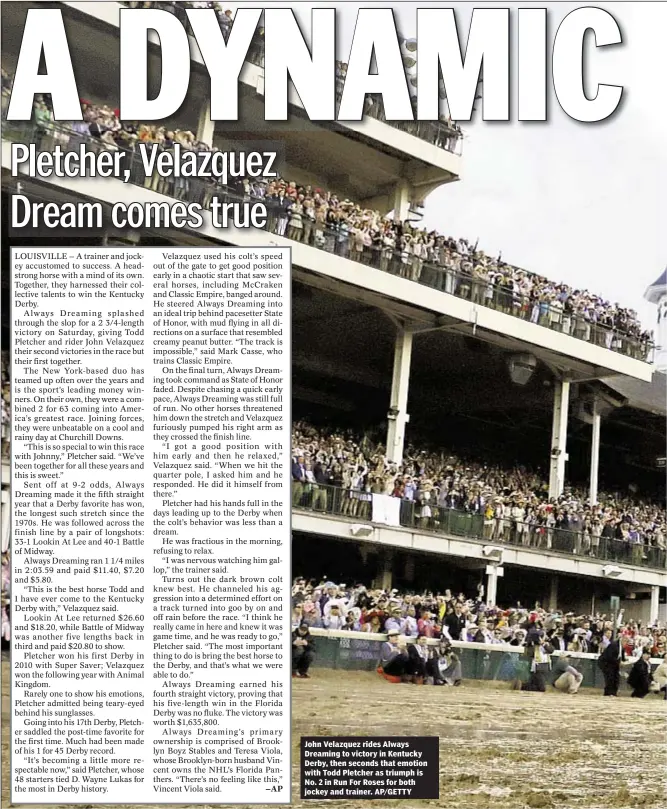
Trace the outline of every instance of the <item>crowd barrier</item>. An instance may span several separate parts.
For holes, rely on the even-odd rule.
[[[388,638],[385,634],[312,628],[310,632],[315,637],[315,653],[313,667],[349,671],[375,671],[380,661],[381,645]],[[510,682],[517,677],[520,662],[525,661],[524,647],[505,644],[487,644],[453,641],[451,646],[456,649],[461,661],[464,680],[476,680]],[[582,686],[602,689],[604,685],[602,673],[597,664],[598,654],[569,652],[568,656],[572,659],[572,665],[583,674]],[[557,651],[552,654],[552,665],[562,653]],[[651,659],[652,668],[656,667],[663,661]],[[630,665],[626,664],[621,671],[629,671]],[[621,677],[621,683],[626,689],[625,678]],[[436,644],[437,640],[429,640],[430,645]],[[410,644],[415,639],[407,639]]]
[[[380,495],[321,484],[293,482],[293,508],[346,517],[362,522],[408,528],[412,530],[436,533],[516,547],[585,558],[664,570],[667,564],[667,551],[662,548],[641,543],[631,544],[621,540],[600,537],[596,546],[583,532],[557,528],[548,528],[520,523],[498,528],[496,519],[486,525],[483,515],[430,506],[430,516],[421,516],[422,509],[418,503],[386,495]]]

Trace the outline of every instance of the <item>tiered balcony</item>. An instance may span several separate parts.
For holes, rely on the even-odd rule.
[[[450,509],[434,509],[433,516],[421,517],[419,506],[414,501],[400,500],[399,523],[393,527],[403,533],[421,535],[424,540],[429,539],[430,547],[446,554],[445,536],[455,542],[472,542],[478,551],[484,543],[509,549],[522,556],[523,563],[532,556],[537,567],[545,555],[551,559],[549,567],[554,567],[560,558],[567,569],[575,562],[599,568],[607,563],[659,571],[663,576],[667,567],[667,553],[664,548],[643,543],[631,544],[622,540],[601,538],[595,547],[579,532],[557,528],[542,528],[526,525],[504,532],[502,536],[495,536],[493,525],[485,525],[483,515]],[[372,524],[370,517],[370,494],[320,484],[302,486],[302,493],[293,481],[294,528],[298,528],[311,517],[311,521],[331,518],[337,522],[344,518],[342,535],[349,535],[350,524]],[[376,527],[389,531],[388,525],[378,523]],[[361,513],[360,505],[369,506],[367,513]],[[303,520],[296,515],[303,513]]]
[[[644,340],[596,325],[581,318],[542,308],[536,320],[526,307],[513,305],[511,293],[498,286],[489,293],[488,283],[478,283],[472,275],[454,271],[390,250],[362,246],[348,234],[325,229],[308,242],[291,240],[286,237],[286,218],[273,214],[269,205],[269,221],[265,234],[255,230],[227,228],[223,232],[213,227],[207,215],[203,227],[189,234],[191,238],[251,246],[262,243],[292,246],[293,265],[307,271],[298,277],[306,283],[335,288],[347,295],[372,296],[372,302],[379,306],[384,299],[399,302],[403,311],[411,311],[422,327],[439,328],[476,336],[514,350],[527,350],[575,378],[603,377],[618,373],[649,381],[651,377],[650,356],[652,346]],[[28,192],[39,187],[43,196],[45,184],[60,195],[63,191],[113,204],[120,201],[145,202],[173,197],[198,203],[206,208],[215,195],[222,202],[249,201],[232,188],[197,180],[176,185],[173,180],[156,181],[146,176],[139,155],[131,151],[126,157],[132,189],[118,180],[52,178],[49,182],[26,177],[25,186]],[[52,125],[47,132],[34,124],[19,125],[7,124],[3,131],[3,169],[10,166],[10,142],[32,143],[42,150],[51,150],[57,141],[63,149],[76,148],[86,140],[92,150],[102,148],[100,141],[82,136],[58,125]],[[11,184],[11,179],[6,174],[3,182]],[[181,240],[187,230],[177,232]]]
[[[441,123],[429,122],[385,122],[380,104],[370,104],[363,122],[310,122],[297,95],[292,89],[290,96],[290,120],[285,123],[272,123],[268,133],[264,113],[263,43],[259,40],[250,50],[239,80],[240,121],[218,122],[213,140],[224,148],[224,139],[235,139],[235,143],[269,139],[283,149],[287,164],[317,168],[323,182],[341,194],[387,212],[393,209],[397,184],[408,184],[413,202],[424,200],[437,186],[460,179],[462,165],[460,154],[461,140],[457,131]],[[119,49],[120,13],[125,5],[115,2],[64,2],[42,4],[62,9],[80,96],[95,102],[119,106]],[[167,125],[196,132],[207,109],[209,86],[208,73],[195,39],[191,37],[191,79],[187,103]],[[12,74],[17,59],[28,3],[14,2],[3,13],[3,67]],[[158,39],[153,33],[149,50],[149,83],[152,93],[160,87],[161,59]],[[185,11],[181,5],[170,3],[154,4],[171,10],[183,19]]]

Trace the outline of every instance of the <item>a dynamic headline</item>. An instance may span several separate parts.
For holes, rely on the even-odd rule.
[[[605,66],[601,48],[623,43],[620,27],[612,14],[600,8],[586,7],[573,10],[563,19],[550,43],[546,8],[522,8],[515,12],[517,36],[510,35],[510,10],[506,8],[474,9],[466,41],[452,8],[421,8],[416,11],[416,100],[411,93],[392,9],[359,9],[342,91],[336,80],[336,10],[313,9],[309,36],[305,37],[292,11],[284,8],[238,8],[227,38],[223,34],[213,9],[187,9],[187,23],[163,9],[120,9],[120,116],[126,120],[160,121],[174,114],[186,100],[193,60],[210,74],[210,117],[215,121],[239,119],[239,79],[250,49],[261,39],[264,69],[263,78],[264,113],[266,121],[286,121],[292,84],[309,119],[323,121],[361,121],[367,94],[380,95],[387,120],[438,120],[443,94],[452,120],[471,121],[480,74],[483,69],[483,120],[488,121],[547,121],[549,84],[561,108],[574,120],[595,123],[611,116],[620,103],[624,86],[602,82]],[[7,118],[11,121],[30,120],[35,94],[50,94],[56,121],[81,121],[80,99],[61,10],[49,8],[28,10]],[[149,92],[148,59],[150,52],[161,54],[160,90],[153,98]],[[516,82],[518,104],[511,105],[511,82]],[[588,81],[587,64],[594,63],[595,80]],[[40,72],[42,54],[46,69]]]

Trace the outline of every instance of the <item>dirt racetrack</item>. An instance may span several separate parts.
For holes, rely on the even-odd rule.
[[[354,809],[390,806],[415,808],[448,806],[460,809],[540,809],[595,809],[641,807],[649,809],[666,806],[667,703],[651,694],[645,700],[602,698],[599,692],[587,692],[570,697],[552,692],[543,695],[510,691],[506,685],[465,682],[461,688],[440,688],[390,684],[372,673],[315,670],[311,679],[293,681],[293,806]],[[440,801],[393,800],[371,801],[300,801],[298,748],[300,735],[438,735],[440,739]],[[3,771],[8,772],[8,663],[3,663]],[[8,806],[8,777],[3,778],[2,806]]]

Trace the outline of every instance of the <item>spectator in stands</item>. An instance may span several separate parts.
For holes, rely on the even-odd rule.
[[[381,651],[381,659],[378,672],[391,682],[400,682],[402,677],[406,672],[409,660],[405,642],[401,640],[398,630],[392,628],[387,636],[387,641],[382,644]]]
[[[319,607],[319,602],[315,602],[310,599],[308,599],[303,602],[302,609],[302,621],[306,623],[310,626],[320,626],[322,621],[320,608]]]
[[[489,627],[489,623],[486,618],[480,618],[475,632],[474,630],[473,642],[491,644],[495,642],[494,634]]]
[[[451,640],[459,640],[463,639],[463,634],[466,624],[466,619],[463,613],[463,607],[461,603],[457,601],[453,612],[445,616],[445,625]]]
[[[554,541],[580,555],[592,555],[604,551],[608,558],[638,562],[647,556],[658,566],[665,566],[664,538],[667,530],[667,516],[663,507],[602,492],[595,507],[589,504],[586,491],[570,487],[556,500],[548,501],[548,482],[524,468],[507,469],[436,451],[428,452],[407,446],[402,464],[389,463],[383,446],[364,437],[338,432],[325,433],[307,424],[297,423],[293,430],[293,451],[296,465],[300,456],[319,464],[319,486],[327,486],[327,508],[340,502],[343,514],[369,519],[371,493],[387,493],[404,501],[401,524],[412,524],[424,530],[447,530],[450,515],[458,511],[470,516],[480,538],[492,530],[494,541],[506,541],[532,547],[549,548]],[[295,483],[295,495],[300,505],[312,507],[317,495],[317,506],[322,504],[319,493],[308,498]],[[489,514],[492,508],[494,525],[489,529]],[[592,539],[596,520],[599,537]],[[630,526],[635,545],[630,545]],[[465,532],[474,534],[468,526]]]
[[[328,501],[327,491],[326,487],[329,483],[329,478],[321,461],[318,459],[315,463],[312,470],[314,481],[312,488],[312,496],[311,507],[316,511],[327,511]]]
[[[53,121],[53,115],[51,110],[45,101],[42,95],[39,94],[35,96],[34,107],[34,120],[38,131],[43,135],[50,131]]]
[[[367,616],[366,615],[367,620],[363,621],[361,627],[361,631],[372,633],[378,633],[382,632],[382,620],[379,614],[372,614]]]
[[[293,482],[292,501],[293,507],[300,504],[304,494],[307,478],[305,462],[305,458],[301,454],[292,465],[292,478]]]
[[[384,631],[387,632],[395,630],[402,634],[402,625],[403,623],[400,610],[395,607],[390,609],[384,623]]]
[[[652,680],[651,670],[649,661],[651,656],[650,649],[644,647],[639,658],[634,664],[628,675],[628,685],[633,689],[631,696],[637,698],[643,698],[649,693]]]
[[[407,609],[405,617],[401,622],[400,629],[401,634],[407,637],[417,637],[419,631],[418,626],[418,622],[416,618],[416,610],[414,606],[410,605]]]
[[[554,649],[556,651],[567,651],[567,642],[564,636],[564,630],[559,620],[557,624],[552,630],[550,634],[548,634],[550,644]]]
[[[304,621],[292,633],[292,677],[309,678],[310,676],[308,672],[314,658],[315,646],[313,639],[310,633],[310,628],[308,623]]]
[[[345,624],[341,628],[342,630],[355,631],[361,631],[361,626],[359,620],[361,612],[360,608],[354,608],[348,611],[345,620]]]
[[[601,654],[613,640],[613,630],[610,628],[605,628],[600,642],[599,650]]]
[[[652,652],[653,656],[658,657],[663,657],[667,651],[667,637],[665,628],[663,626],[659,631],[655,631],[654,634]]]
[[[432,613],[427,610],[422,611],[422,617],[417,622],[419,635],[425,636],[427,638],[433,638],[440,634],[440,628],[436,622]]]
[[[322,621],[324,628],[328,629],[337,630],[342,629],[346,622],[346,616],[342,613],[341,605],[337,602],[329,601],[324,608],[324,613]]]
[[[510,641],[510,645],[518,646],[522,646],[524,644],[527,633],[525,629],[521,628],[517,628],[513,633],[512,639]]]

